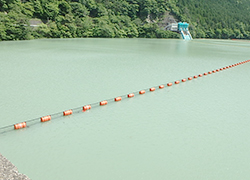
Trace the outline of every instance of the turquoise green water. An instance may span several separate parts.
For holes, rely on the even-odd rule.
[[[10,130],[0,133],[0,152],[19,168],[20,172],[26,174],[32,179],[46,180],[63,179],[89,179],[93,180],[140,179],[170,179],[177,180],[212,179],[216,180],[227,179],[246,179],[250,174],[250,139],[250,130],[249,92],[250,62],[224,71],[184,83],[152,92],[148,92],[144,95],[137,95],[131,99],[124,99],[120,102],[111,103],[104,107],[95,107],[89,111],[55,119],[45,123],[31,123],[26,129],[18,130]],[[8,42],[0,42],[0,101],[0,121],[1,127],[88,104],[169,82],[195,75],[242,61],[250,59],[250,43],[241,41],[201,40],[186,41],[178,40],[132,39],[56,39],[52,40],[43,40]]]

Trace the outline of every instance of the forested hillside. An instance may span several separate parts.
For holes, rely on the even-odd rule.
[[[63,38],[86,37],[97,37],[122,38],[127,37],[132,38],[136,37],[157,38],[179,38],[178,34],[171,32],[165,31],[158,26],[157,22],[162,19],[167,9],[167,4],[165,0],[83,0],[21,0],[0,0],[0,40],[18,40],[38,38]],[[33,18],[40,19],[45,23],[39,25],[36,27],[30,27],[30,19],[35,19]]]
[[[56,0],[0,0],[0,40],[21,40],[41,38],[63,38],[86,37],[132,38],[136,37],[145,38],[179,38],[179,34],[172,32],[166,31],[162,28],[166,25],[166,20],[169,13],[173,15],[177,21],[185,21],[190,23],[190,30],[194,38],[239,38],[243,39],[250,38],[250,15],[249,17],[250,4],[249,0],[160,0]]]
[[[242,39],[250,39],[250,0],[169,0],[168,5],[172,12],[176,17],[179,21],[185,21],[190,23],[190,30],[192,35],[197,38],[210,38],[235,39],[233,38]]]

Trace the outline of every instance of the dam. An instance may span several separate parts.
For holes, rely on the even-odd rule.
[[[181,34],[181,38],[185,40],[191,40],[193,39],[190,32],[189,31],[188,26],[190,25],[186,22],[181,22],[177,23],[172,23],[166,26],[165,29],[168,30],[180,33]]]

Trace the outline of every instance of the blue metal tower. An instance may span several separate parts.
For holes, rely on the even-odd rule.
[[[188,29],[189,24],[185,22],[179,22],[178,25],[178,30],[181,34],[182,38],[186,40],[191,40],[192,38],[192,37]]]

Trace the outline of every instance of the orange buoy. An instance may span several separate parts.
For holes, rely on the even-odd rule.
[[[182,79],[182,82],[186,82],[186,79]]]
[[[117,101],[121,101],[122,99],[122,97],[117,97],[113,100]]]
[[[208,74],[212,74],[212,71],[209,71]]]
[[[177,80],[176,82],[175,80],[175,84],[179,84],[181,82]]]
[[[91,105],[86,105],[84,106],[83,107],[84,112],[85,111],[91,109]]]
[[[198,78],[197,74],[196,76],[195,74],[194,78]]]
[[[70,115],[74,112],[71,110],[67,110],[63,112],[64,117],[65,116]]]
[[[164,87],[164,85],[160,85],[159,88],[159,89],[163,89]]]
[[[226,68],[227,67],[223,67],[224,71]]]
[[[47,116],[45,116],[41,117],[41,122],[45,122],[51,120],[51,116],[49,115]]]
[[[208,75],[209,74],[205,72],[204,75]]]
[[[26,126],[26,122],[21,122],[23,123],[19,123],[14,125],[14,129],[19,129],[27,127]]]
[[[135,96],[133,95],[135,94],[131,93],[126,96],[129,98],[131,98]]]
[[[220,68],[220,70],[223,70],[223,68]]]
[[[216,71],[219,72],[221,70],[217,69]]]
[[[168,86],[172,86],[172,83],[171,82],[166,85]]]
[[[228,66],[231,68],[232,66],[233,65]]]
[[[100,102],[100,106],[107,105],[108,102],[105,100]]]
[[[189,77],[188,80],[192,80],[192,77]]]
[[[152,91],[155,91],[155,88],[153,87],[148,90]]]
[[[201,77],[204,75],[200,74],[197,76]]]
[[[225,67],[228,69],[229,67],[230,66]]]
[[[145,94],[145,90],[141,90],[140,92],[139,90],[139,94]]]

